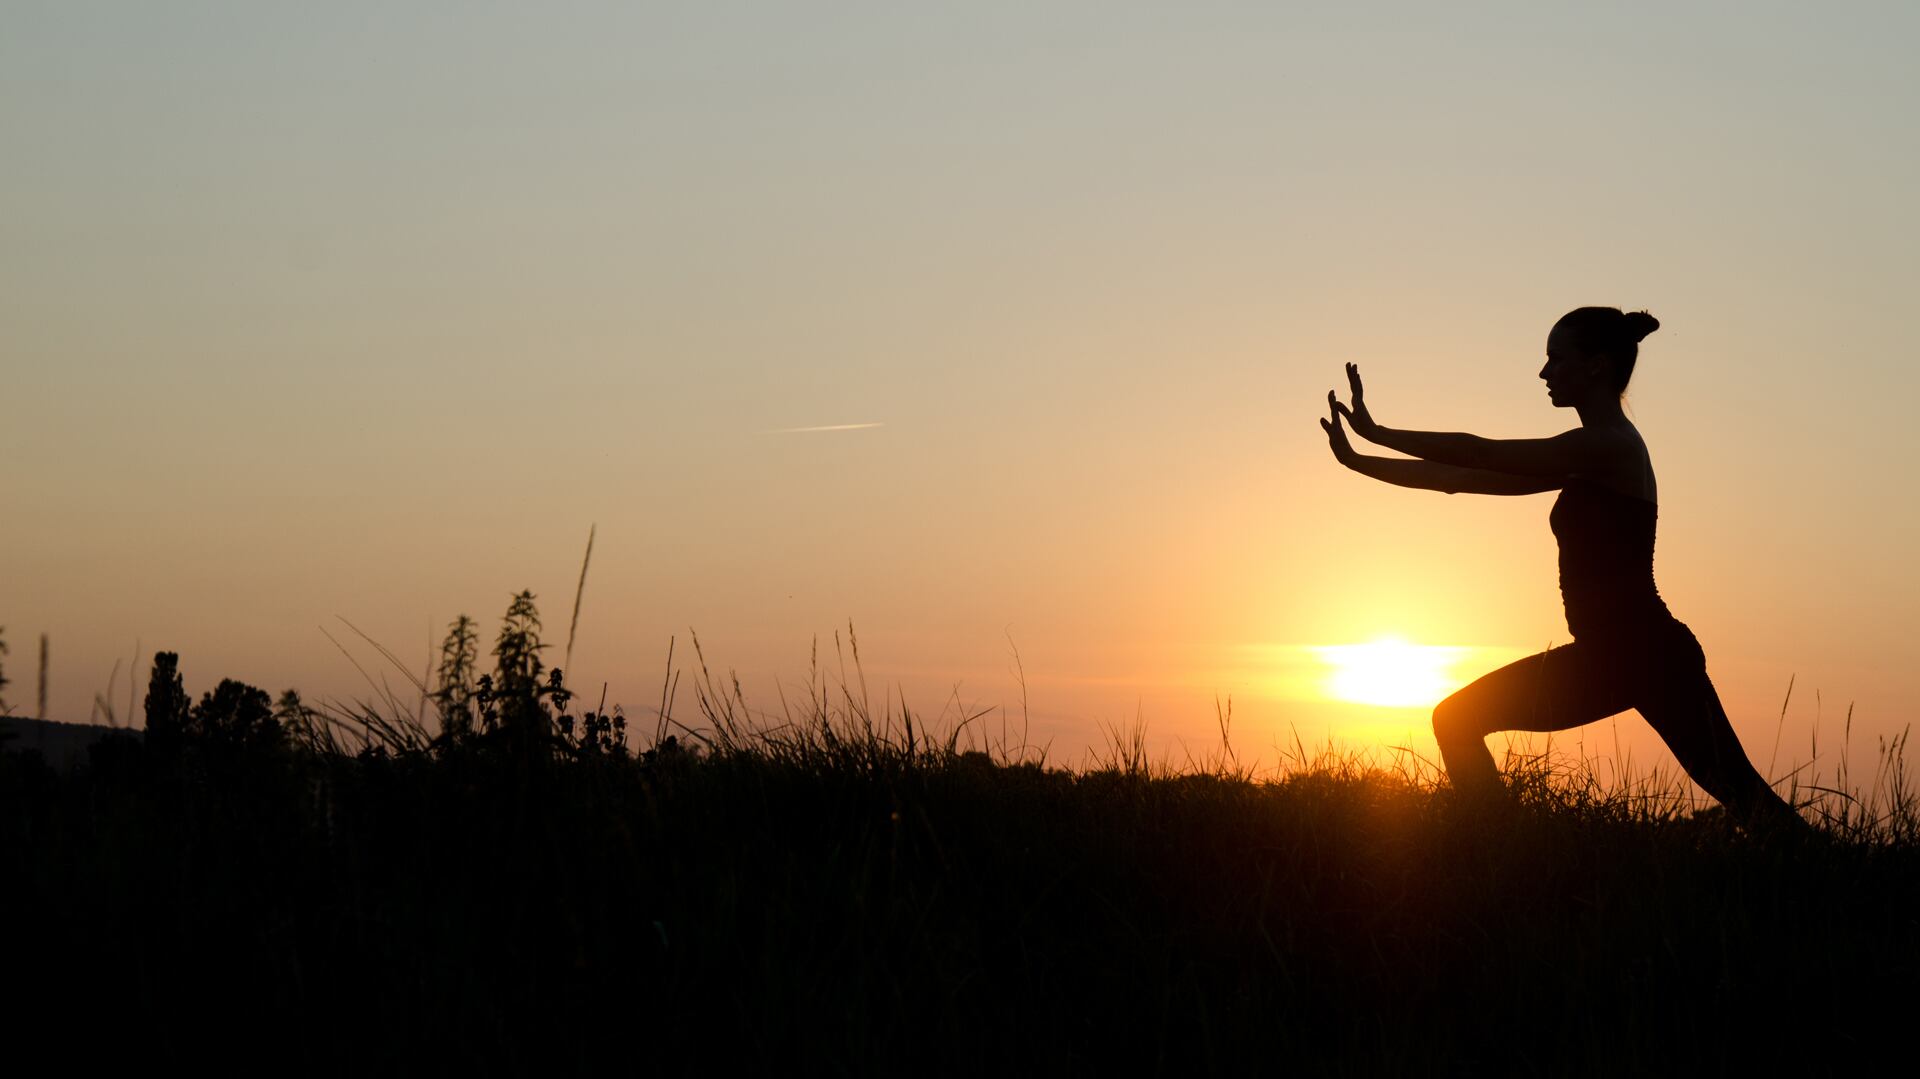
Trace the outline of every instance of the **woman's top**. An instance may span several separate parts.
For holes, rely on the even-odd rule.
[[[1574,639],[1636,637],[1673,618],[1654,586],[1652,567],[1657,504],[1609,489],[1579,477],[1564,485],[1550,513],[1550,524],[1559,544],[1559,576],[1568,627]]]

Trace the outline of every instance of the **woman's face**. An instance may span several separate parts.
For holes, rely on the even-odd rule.
[[[1579,402],[1605,392],[1605,365],[1602,357],[1585,352],[1566,339],[1565,335],[1553,333],[1547,343],[1547,359],[1538,376],[1546,382],[1550,401],[1557,407],[1573,407]]]

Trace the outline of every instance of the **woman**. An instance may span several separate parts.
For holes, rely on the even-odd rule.
[[[1560,490],[1549,519],[1559,545],[1560,583],[1572,642],[1496,669],[1443,700],[1434,710],[1434,729],[1447,772],[1458,789],[1480,792],[1499,790],[1498,772],[1483,739],[1498,730],[1555,731],[1577,727],[1634,707],[1651,723],[1692,778],[1748,827],[1807,827],[1749,763],[1707,675],[1702,650],[1689,628],[1672,616],[1655,589],[1652,566],[1657,501],[1654,476],[1645,444],[1620,404],[1637,358],[1638,343],[1660,325],[1649,313],[1584,306],[1561,317],[1549,334],[1542,371],[1552,404],[1575,409],[1581,425],[1549,439],[1492,440],[1468,434],[1394,430],[1376,424],[1365,405],[1357,366],[1347,364],[1352,403],[1344,406],[1330,390],[1331,417],[1320,420],[1340,463],[1390,484],[1452,492],[1518,495]],[[1419,460],[1360,456],[1347,441],[1343,420],[1362,438]]]

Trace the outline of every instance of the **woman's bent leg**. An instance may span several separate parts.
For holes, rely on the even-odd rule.
[[[1489,673],[1444,699],[1434,710],[1434,730],[1448,775],[1457,789],[1488,790],[1498,788],[1498,773],[1484,739],[1492,732],[1514,730],[1549,732],[1581,726],[1632,708],[1636,688],[1596,649],[1578,641],[1523,658]]]

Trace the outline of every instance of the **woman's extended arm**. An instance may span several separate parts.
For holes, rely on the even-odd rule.
[[[1438,464],[1536,477],[1600,471],[1608,463],[1611,446],[1599,432],[1578,427],[1549,438],[1496,440],[1470,434],[1398,430],[1376,426],[1371,442]]]
[[[1347,463],[1350,468],[1370,477],[1405,487],[1434,490],[1450,494],[1525,495],[1557,489],[1564,483],[1560,476],[1540,476],[1455,466],[1427,460],[1396,459],[1355,454]]]
[[[1353,400],[1352,407],[1340,403],[1332,390],[1328,399],[1335,412],[1345,416],[1359,435],[1384,447],[1443,465],[1537,477],[1560,477],[1571,473],[1600,472],[1620,453],[1618,443],[1602,431],[1585,427],[1575,428],[1549,438],[1496,440],[1463,433],[1396,430],[1375,423],[1366,408],[1357,365],[1349,363],[1347,369]]]
[[[1319,421],[1328,435],[1333,453],[1340,463],[1364,475],[1401,486],[1453,493],[1472,493],[1496,495],[1524,495],[1555,489],[1562,485],[1564,476],[1536,476],[1456,466],[1427,460],[1396,459],[1357,454],[1351,447],[1341,423],[1341,414],[1336,410],[1330,418]]]

